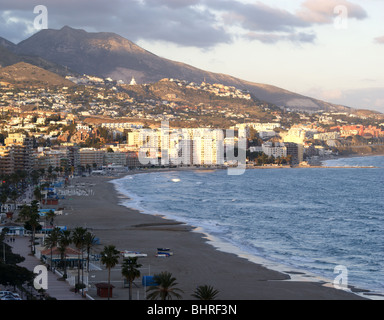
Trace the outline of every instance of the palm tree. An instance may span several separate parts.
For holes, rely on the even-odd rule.
[[[6,192],[4,191],[3,190],[0,194],[0,204],[2,205],[0,206],[5,205],[6,201],[7,203],[8,196]],[[0,212],[1,214],[1,210],[0,208]]]
[[[130,258],[124,259],[124,261],[122,267],[122,275],[126,278],[129,283],[129,300],[132,300],[132,287],[133,281],[141,275],[140,271],[138,269],[143,266],[137,262],[138,257],[132,257]]]
[[[83,269],[82,267],[83,255],[83,249],[85,242],[85,235],[87,231],[88,230],[82,227],[76,227],[73,232],[72,235],[72,241],[75,245],[78,250],[79,250],[78,255],[78,287],[80,284],[80,268]],[[81,254],[81,262],[80,259],[80,252]]]
[[[172,300],[172,297],[176,297],[177,299],[181,299],[181,295],[176,291],[183,292],[182,290],[174,287],[176,284],[177,286],[176,280],[171,273],[167,272],[161,272],[160,274],[154,275],[154,281],[159,285],[153,286],[147,289],[147,293],[153,291],[147,295],[147,299],[155,300],[159,298],[162,300]]]
[[[32,185],[37,185],[39,181],[40,177],[40,172],[37,170],[33,170],[30,174],[31,181]]]
[[[54,167],[50,166],[48,168],[48,179],[51,183],[52,182],[53,174],[53,168]]]
[[[87,272],[89,272],[90,254],[90,252],[92,247],[95,243],[95,239],[96,239],[95,235],[88,231],[85,235],[84,238],[84,244],[86,248],[87,256]]]
[[[219,291],[215,289],[211,286],[207,285],[202,285],[197,287],[194,293],[192,296],[200,300],[214,300],[217,296],[219,292]]]
[[[29,206],[25,204],[26,205],[23,205],[19,212],[17,221],[24,221],[24,222],[28,220],[29,218],[30,211],[30,207]]]
[[[39,186],[36,186],[33,193],[36,200],[37,200],[41,201],[42,195],[41,190]]]
[[[18,220],[25,221],[25,225],[26,227],[30,227],[32,230],[31,247],[31,251],[34,255],[35,251],[35,238],[36,228],[41,227],[39,221],[40,217],[38,213],[38,205],[36,200],[32,201],[30,205],[24,205],[20,211],[19,213]]]
[[[20,194],[18,190],[12,190],[9,194],[9,198],[13,203],[14,207],[14,211],[16,211],[17,205],[17,200],[20,196]]]
[[[64,273],[63,277],[66,278],[67,276],[66,269],[65,252],[67,248],[71,242],[71,231],[69,230],[63,230],[60,234],[58,242],[58,249],[60,252],[61,256],[61,260],[63,264],[64,272]]]
[[[53,266],[52,260],[53,254],[53,248],[57,246],[59,240],[60,234],[60,229],[58,228],[54,228],[46,238],[44,242],[44,243],[46,247],[51,249],[51,258],[50,263],[51,269]]]
[[[53,222],[55,217],[56,217],[56,215],[53,210],[49,210],[46,214],[45,218],[47,223],[49,220],[50,225],[53,226]]]
[[[31,250],[34,255],[35,253],[35,237],[37,228],[41,228],[40,221],[39,223],[40,216],[37,214],[39,213],[32,213],[30,218],[27,222],[27,223],[32,229],[32,243]]]
[[[104,247],[104,249],[101,253],[101,262],[105,265],[108,270],[108,301],[110,298],[110,274],[111,268],[115,267],[118,262],[119,256],[119,252],[114,245],[109,245]]]

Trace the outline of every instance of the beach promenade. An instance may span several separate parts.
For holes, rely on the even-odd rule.
[[[51,271],[48,271],[48,288],[46,291],[50,296],[59,300],[85,300],[80,294],[76,294],[70,291],[70,285],[65,281],[59,281],[59,276]],[[30,237],[16,237],[14,242],[9,243],[12,248],[12,253],[18,254],[26,258],[24,261],[18,265],[26,268],[29,270],[33,271],[36,265],[41,265],[41,261],[34,256],[30,255],[30,251],[29,244]]]

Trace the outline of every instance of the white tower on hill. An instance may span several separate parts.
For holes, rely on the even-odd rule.
[[[134,77],[132,77],[130,84],[131,85],[136,85],[137,84]]]

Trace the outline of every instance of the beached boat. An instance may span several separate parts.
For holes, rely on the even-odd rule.
[[[147,257],[147,254],[139,252],[134,251],[130,251],[126,250],[125,251],[121,251],[121,255],[122,254],[124,258],[133,257]]]
[[[171,256],[173,255],[173,252],[170,251],[170,248],[157,248],[157,252],[158,250],[157,254],[160,255],[158,254],[162,255]]]
[[[156,257],[166,257],[164,258],[169,257],[171,256],[168,254],[163,253],[160,253],[156,254]]]
[[[173,254],[173,252],[167,251],[158,251],[157,255],[158,254],[159,256],[159,254],[168,256],[172,256]]]

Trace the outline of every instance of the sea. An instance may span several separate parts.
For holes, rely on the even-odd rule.
[[[343,288],[347,285],[370,291],[370,295],[376,293],[378,300],[384,298],[384,260],[384,156],[367,156],[363,157],[341,158],[326,161],[322,164],[333,168],[248,169],[241,175],[228,175],[227,170],[190,170],[146,173],[128,176],[113,181],[117,190],[127,198],[121,200],[122,205],[139,210],[144,214],[153,214],[183,222],[195,227],[195,231],[203,233],[210,243],[218,249],[236,254],[275,270],[289,273],[293,280],[320,281]]]

